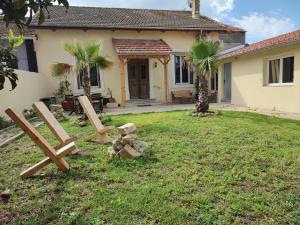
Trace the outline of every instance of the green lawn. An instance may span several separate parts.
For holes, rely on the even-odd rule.
[[[78,141],[78,145],[85,154],[66,159],[72,168],[68,174],[59,173],[54,165],[48,166],[42,174],[26,180],[21,180],[18,176],[21,170],[42,159],[42,152],[26,137],[7,147],[0,149],[0,192],[7,188],[11,189],[12,196],[8,204],[0,204],[0,223],[23,224],[141,224],[149,225],[154,224],[186,225],[191,224],[300,224],[300,122],[249,113],[223,112],[219,117],[199,118],[192,117],[182,112],[156,113],[137,115],[126,115],[113,117],[113,124],[117,126],[129,122],[136,123],[140,138],[152,145],[144,157],[133,161],[118,160],[111,163],[107,161],[107,150],[108,146],[104,146]],[[92,127],[80,128],[71,121],[63,123],[67,131],[73,135],[79,132],[92,133]],[[40,131],[55,145],[54,139],[46,128],[42,127]]]

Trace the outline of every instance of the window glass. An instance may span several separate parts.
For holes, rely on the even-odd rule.
[[[24,43],[16,49],[16,51],[15,55],[17,56],[18,60],[18,69],[26,71],[29,71],[28,62],[26,47]]]
[[[280,69],[280,59],[276,59],[274,60],[270,60],[269,63],[269,83],[271,84],[275,83],[279,83]]]
[[[190,74],[190,84],[193,84],[194,82],[194,73],[191,69]]]
[[[146,65],[145,67],[145,65],[141,65],[141,79],[147,79]]]
[[[136,79],[136,74],[135,65],[131,65],[129,71],[130,75],[130,79]]]
[[[223,41],[225,43],[239,43],[243,44],[244,42],[244,34],[240,33],[223,33],[222,35],[222,32],[219,36],[219,39]]]
[[[181,61],[180,56],[175,56],[175,80],[176,84],[181,83],[181,79],[179,78],[181,78],[181,74],[180,70],[181,66]]]
[[[97,68],[98,67],[94,66],[90,68],[90,82],[91,86],[96,86],[100,85],[98,83],[98,73]]]
[[[91,67],[89,71],[90,85],[93,87],[101,87],[101,83],[99,71],[96,66],[92,67]],[[83,84],[83,72],[81,72],[78,77],[78,87],[79,89],[82,88]]]
[[[182,68],[182,83],[189,83],[189,75],[188,66],[187,65],[183,65]]]
[[[282,79],[283,78],[282,82],[285,83],[293,83],[294,75],[294,57],[287,57],[289,58],[284,58],[283,61],[283,75]]]
[[[194,76],[193,72],[189,67],[189,66],[183,63],[184,61],[184,56],[177,56],[173,57],[175,58],[175,84],[193,84],[194,82]]]

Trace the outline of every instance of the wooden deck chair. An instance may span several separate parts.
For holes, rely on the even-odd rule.
[[[79,137],[70,137],[63,128],[46,106],[43,102],[37,102],[33,104],[33,109],[38,113],[41,118],[46,124],[51,131],[56,137],[59,141],[60,143],[61,144],[54,148],[57,150],[79,139]],[[80,151],[76,146],[76,148],[72,153],[72,154],[76,154],[80,152]]]
[[[21,178],[26,178],[32,175],[44,167],[51,163],[55,163],[62,172],[66,172],[69,170],[69,166],[63,157],[67,155],[77,148],[73,142],[61,148],[56,151],[47,141],[22,115],[18,114],[14,108],[8,108],[5,112],[16,124],[18,126],[29,136],[44,153],[48,157],[26,170],[21,173]]]
[[[97,115],[92,105],[89,100],[86,96],[80,96],[79,99],[79,101],[85,113],[90,121],[92,125],[96,131],[96,133],[86,138],[86,141],[90,141],[102,144],[105,144],[111,142],[111,140],[107,133],[109,131],[113,129],[115,127],[104,127]],[[98,138],[99,141],[96,141],[93,139]]]

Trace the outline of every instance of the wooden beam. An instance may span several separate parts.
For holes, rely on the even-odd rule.
[[[167,63],[164,63],[164,80],[165,96],[165,103],[168,103],[168,74],[167,76],[168,72],[167,67]]]
[[[121,105],[122,107],[126,107],[126,89],[125,72],[125,59],[127,58],[119,57],[120,63],[119,62],[120,72],[121,88]]]

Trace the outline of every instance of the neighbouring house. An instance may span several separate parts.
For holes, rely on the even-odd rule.
[[[239,48],[225,51],[220,54],[221,62],[219,70],[219,88],[218,97],[219,101],[224,101],[243,106],[297,113],[300,113],[300,101],[296,98],[300,96],[300,30],[296,31]]]
[[[34,48],[37,58],[38,75],[46,81],[38,85],[33,84],[28,90],[42,88],[44,95],[38,95],[33,99],[19,93],[23,85],[21,79],[15,92],[20,96],[20,101],[28,103],[43,97],[52,96],[58,86],[59,81],[51,77],[50,65],[59,62],[75,64],[75,60],[63,48],[64,42],[71,42],[75,39],[83,43],[96,40],[102,44],[101,54],[108,57],[114,63],[109,69],[101,70],[90,67],[90,73],[92,92],[105,94],[109,88],[113,95],[122,106],[126,106],[126,101],[134,99],[152,99],[158,102],[172,102],[172,90],[189,90],[195,93],[195,77],[192,71],[182,63],[193,43],[200,38],[205,38],[216,41],[220,40],[224,49],[226,49],[245,44],[245,30],[221,23],[200,14],[199,0],[193,0],[192,11],[183,11],[113,8],[79,7],[72,6],[66,11],[65,7],[57,6],[49,7],[50,17],[45,19],[45,23],[38,25],[35,19],[29,28],[35,30],[34,43]],[[79,95],[83,93],[80,79],[75,75],[69,78],[72,85],[74,95]],[[218,84],[217,73],[209,82],[212,90],[217,90]],[[7,104],[1,106],[2,113]]]

